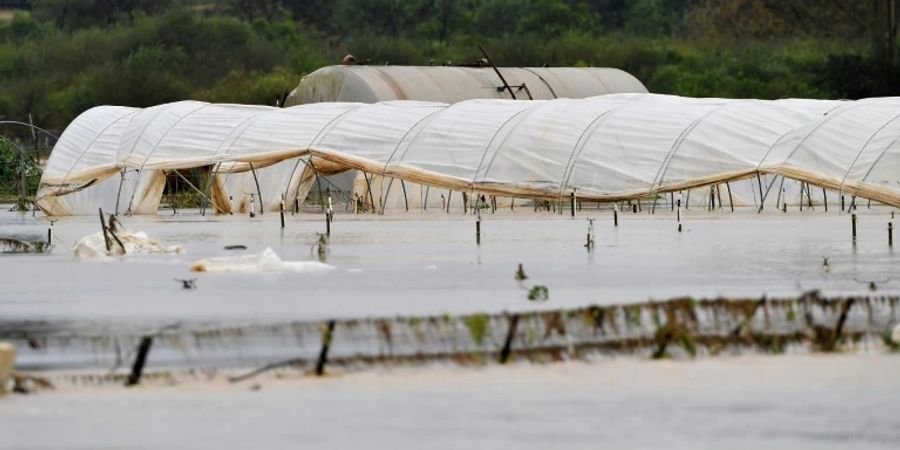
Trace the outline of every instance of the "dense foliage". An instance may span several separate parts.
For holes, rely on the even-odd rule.
[[[373,64],[430,64],[463,63],[480,57],[476,46],[483,43],[500,65],[613,66],[636,74],[652,91],[695,96],[752,97],[858,97],[896,93],[895,41],[881,38],[878,9],[895,0],[836,1],[832,0],[237,0],[32,0],[31,12],[17,12],[0,24],[0,116],[19,120],[32,111],[38,124],[60,129],[83,110],[100,103],[145,106],[186,98],[223,102],[274,103],[276,98],[295,86],[302,75],[321,66],[336,63],[348,52]]]

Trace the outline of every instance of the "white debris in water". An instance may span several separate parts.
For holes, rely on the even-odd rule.
[[[150,239],[143,231],[133,232],[126,230],[120,230],[114,233],[124,247],[124,254],[148,254],[171,253],[183,253],[184,249],[179,245],[170,246],[166,247]],[[105,238],[103,232],[96,233],[85,236],[78,241],[73,248],[75,258],[82,260],[108,260],[110,255],[123,255],[122,248],[114,238],[110,235],[111,249],[107,252]]]
[[[283,272],[287,271],[296,272],[317,272],[333,270],[335,266],[313,261],[284,261],[268,246],[265,250],[258,254],[209,258],[197,261],[191,265],[190,271],[197,272]]]

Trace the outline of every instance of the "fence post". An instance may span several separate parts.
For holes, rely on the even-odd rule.
[[[153,336],[144,336],[141,340],[135,360],[130,374],[126,383],[126,386],[131,386],[136,385],[139,383],[145,363],[153,342]]]
[[[316,375],[320,377],[324,375],[325,365],[327,364],[328,354],[330,347],[336,322],[334,319],[327,322],[327,326],[322,339],[322,345],[315,371]]]
[[[509,327],[505,342],[500,354],[499,359],[499,364],[505,364],[510,356],[512,348],[512,343],[514,339],[516,332],[519,319],[519,314],[514,314],[509,317]]]

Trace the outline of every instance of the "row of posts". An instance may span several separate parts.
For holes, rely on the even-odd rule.
[[[330,237],[331,231],[331,224],[333,220],[333,205],[331,196],[329,194],[327,201],[325,212],[326,228],[326,235]],[[676,212],[677,231],[680,233],[684,230],[681,222],[682,198],[674,199],[673,193],[673,205]],[[480,246],[481,240],[481,216],[480,209],[476,204],[476,244]],[[857,239],[857,217],[856,213],[851,213],[851,225],[852,241],[855,246]],[[574,189],[570,196],[571,217],[576,217],[576,211],[578,210],[577,195]],[[888,245],[893,247],[893,225],[894,213],[892,210],[891,215],[892,220],[888,222]],[[589,219],[588,244],[586,246],[589,250],[593,248],[593,219]],[[285,215],[284,202],[282,201],[280,205],[280,225],[283,230],[285,227]],[[614,227],[618,227],[618,202],[613,209],[613,223]],[[638,213],[639,202],[631,204],[633,213]],[[494,199],[492,196],[491,203],[492,208],[497,207]],[[48,241],[52,240],[48,229]],[[844,208],[843,195],[842,198],[842,211]],[[851,208],[856,207],[851,204]]]

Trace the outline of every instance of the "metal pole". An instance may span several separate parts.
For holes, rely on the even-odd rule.
[[[495,64],[482,45],[479,44],[479,48],[482,53],[485,57],[493,69],[500,79],[503,84],[503,86],[510,94],[512,99],[515,100],[517,99],[512,89]]]
[[[262,215],[264,210],[263,203],[263,199],[257,175],[252,163],[248,163],[253,176],[256,187],[259,200],[260,208],[260,215]]]
[[[731,213],[732,212],[734,212],[734,208],[733,201],[732,193],[730,188],[730,184],[727,182],[725,182],[728,195],[730,206]]]

